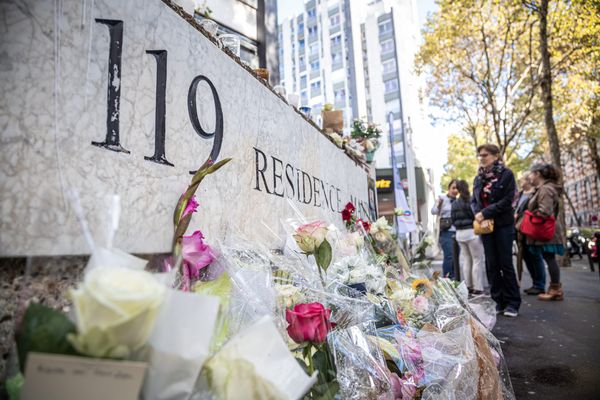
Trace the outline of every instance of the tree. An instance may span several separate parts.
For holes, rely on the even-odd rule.
[[[453,179],[462,179],[467,181],[471,185],[476,174],[477,174],[478,162],[475,151],[476,147],[470,137],[463,134],[453,134],[448,137],[448,163],[444,166],[445,172],[441,179],[442,191],[445,192],[449,183]]]
[[[438,118],[449,120],[462,126],[465,134],[470,136],[474,144],[489,142],[498,144],[505,159],[516,158],[525,159],[531,150],[521,144],[525,137],[534,138],[538,143],[540,120],[531,117],[540,110],[539,100],[536,96],[535,89],[538,78],[539,61],[534,55],[532,44],[535,34],[535,18],[516,0],[439,0],[439,10],[427,22],[424,34],[424,42],[417,56],[416,62],[417,72],[425,73],[431,104],[440,111]]]

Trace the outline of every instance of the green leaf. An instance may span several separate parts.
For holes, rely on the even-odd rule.
[[[321,244],[317,250],[315,254],[315,258],[318,266],[322,268],[325,272],[330,264],[332,260],[332,248],[328,241],[325,239]]]
[[[21,324],[16,334],[16,341],[21,371],[24,373],[27,354],[31,352],[71,355],[76,355],[78,354],[67,339],[67,334],[76,332],[76,328],[73,322],[68,319],[66,315],[43,305],[33,303],[28,306]]]
[[[9,400],[20,400],[20,393],[22,388],[24,384],[24,376],[20,373],[6,380],[6,389],[8,396]]]
[[[320,400],[334,400],[337,393],[339,389],[339,385],[337,381],[335,381],[325,385],[320,385],[320,389],[322,394],[316,399]]]
[[[320,371],[319,372],[318,382],[323,383],[327,382],[328,383],[336,379],[336,374],[333,368],[332,362],[327,351],[319,350],[312,355],[313,364],[316,370]]]
[[[174,225],[177,226],[186,207],[190,198],[194,195],[200,183],[206,176],[215,172],[230,161],[231,161],[231,158],[226,158],[209,166],[208,162],[202,165],[200,169],[195,173],[188,188],[180,198],[176,207],[174,214]]]

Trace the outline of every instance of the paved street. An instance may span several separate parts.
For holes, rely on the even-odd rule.
[[[500,317],[493,332],[503,343],[503,348],[517,399],[564,399],[575,400],[600,399],[600,280],[597,272],[590,272],[586,259],[582,261],[576,260],[573,267],[561,269],[565,295],[565,301],[549,303],[538,301],[536,297],[524,295],[520,316],[515,319]],[[529,275],[524,271],[523,288],[530,287]]]

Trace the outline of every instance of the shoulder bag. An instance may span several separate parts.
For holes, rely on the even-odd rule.
[[[544,217],[536,215],[530,211],[526,210],[520,226],[521,233],[529,237],[535,241],[546,242],[550,241],[554,235],[556,227],[556,220],[555,216]]]

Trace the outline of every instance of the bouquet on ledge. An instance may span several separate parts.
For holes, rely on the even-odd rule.
[[[353,121],[351,135],[352,139],[356,140],[361,147],[366,156],[367,162],[371,162],[373,159],[373,155],[380,145],[379,141],[382,131],[376,124],[367,122],[361,119],[357,119]]]

